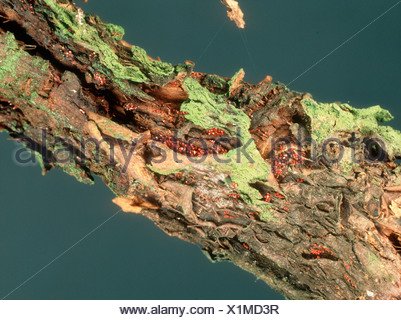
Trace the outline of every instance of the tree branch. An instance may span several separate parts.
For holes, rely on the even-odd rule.
[[[124,30],[120,27],[102,22],[98,17],[84,14],[68,0],[9,1],[0,0],[0,127],[28,147],[42,163],[43,172],[58,167],[83,182],[92,183],[93,175],[99,175],[117,196],[115,201],[124,211],[139,213],[151,219],[167,234],[201,245],[204,253],[213,261],[228,260],[257,276],[290,299],[396,299],[401,297],[401,267],[400,182],[399,166],[392,161],[401,156],[400,133],[377,123],[391,119],[391,114],[377,106],[365,109],[356,109],[346,104],[327,104],[315,102],[310,96],[291,91],[281,84],[272,82],[269,76],[257,85],[244,82],[242,69],[230,79],[193,71],[193,63],[187,63],[174,66],[148,57],[145,51],[122,40]]]

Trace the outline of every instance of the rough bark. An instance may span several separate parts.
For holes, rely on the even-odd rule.
[[[291,91],[268,78],[256,85],[244,82],[242,69],[230,79],[193,71],[192,62],[174,66],[151,59],[143,50],[122,41],[123,29],[103,22],[97,17],[86,15],[67,0],[20,1],[0,0],[0,126],[35,152],[45,172],[56,166],[83,182],[92,183],[92,175],[99,175],[117,196],[115,201],[125,211],[143,214],[169,235],[198,244],[212,261],[228,260],[254,274],[289,299],[397,299],[401,297],[401,244],[399,166],[392,161],[400,156],[400,133],[376,123],[392,118],[388,112],[378,107],[355,109],[345,104],[319,104],[307,95]],[[107,140],[97,150],[94,143],[82,147],[82,140]],[[331,161],[342,153],[342,161]],[[63,161],[66,155],[74,154],[69,161]],[[385,144],[372,143],[375,137]]]

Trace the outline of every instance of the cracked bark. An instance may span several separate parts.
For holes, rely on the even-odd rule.
[[[35,151],[42,161],[44,173],[54,167],[60,168],[84,182],[91,182],[93,175],[99,175],[117,196],[115,200],[125,211],[139,213],[154,221],[167,234],[201,245],[204,252],[213,261],[227,260],[252,273],[289,299],[399,299],[401,295],[401,242],[399,169],[391,159],[400,155],[396,153],[384,161],[375,163],[362,162],[345,172],[341,166],[321,157],[312,162],[310,150],[295,150],[293,124],[303,126],[305,136],[311,135],[313,126],[303,104],[306,95],[290,91],[282,85],[272,83],[270,76],[257,85],[244,82],[241,72],[231,80],[194,71],[190,62],[163,76],[154,75],[148,67],[153,61],[140,62],[132,58],[132,46],[120,39],[117,31],[112,31],[96,17],[86,16],[80,20],[78,9],[68,1],[58,1],[57,5],[77,14],[77,23],[95,28],[100,38],[116,55],[121,65],[138,68],[147,78],[141,81],[113,79],[116,70],[98,69],[102,64],[102,52],[66,33],[60,33],[59,14],[48,4],[56,1],[0,0],[0,71],[0,127]],[[208,130],[193,123],[181,109],[184,103],[192,99],[184,82],[187,78],[194,79],[212,94],[220,94],[225,103],[247,114],[251,119],[249,129],[259,154],[272,169],[265,180],[249,181],[248,187],[258,192],[260,200],[269,204],[270,217],[263,216],[262,211],[232,179],[234,172],[217,164],[216,157],[240,148],[238,138],[226,131]],[[102,144],[99,150],[88,147],[82,150],[81,139],[105,139],[110,144]],[[281,137],[289,137],[292,148],[276,150],[272,142]],[[64,139],[63,149],[73,151],[73,162],[61,162],[60,139]],[[356,133],[342,130],[340,136],[346,148]],[[205,155],[205,160],[200,163],[189,162],[187,153],[196,154],[195,160]],[[353,146],[361,149],[364,139],[356,139]],[[10,57],[14,57],[19,69],[10,67]],[[290,158],[283,173],[283,157]],[[224,138],[217,148],[214,141],[218,138]],[[131,161],[127,164],[125,160],[133,149]],[[157,161],[161,155],[167,156],[163,162]],[[357,138],[363,138],[363,134],[357,131]],[[240,124],[231,122],[232,129]],[[48,142],[43,143],[44,133]],[[249,164],[249,171],[256,170]]]

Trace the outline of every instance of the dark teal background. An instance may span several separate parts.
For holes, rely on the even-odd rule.
[[[104,20],[124,26],[126,33],[125,40],[145,48],[149,55],[176,64],[188,59],[196,62],[196,70],[230,77],[243,66],[246,73],[245,81],[259,83],[268,73],[277,81],[289,83],[306,69],[322,58],[397,2],[388,0],[319,1],[315,0],[240,0],[247,24],[245,30],[240,31],[226,17],[225,9],[218,0],[155,0],[149,1],[89,0],[87,4],[77,1],[87,12],[99,14]],[[120,214],[106,224],[9,296],[8,299],[277,299],[282,298],[253,276],[228,263],[211,264],[195,246],[167,236],[144,217],[131,214]],[[11,158],[18,146],[3,133],[0,137],[0,193],[1,197],[0,218],[0,296],[3,297],[116,212],[118,208],[110,202],[114,195],[97,179],[93,187],[81,184],[60,171],[55,170],[42,177],[39,166],[21,167]],[[311,93],[318,101],[335,101],[348,102],[355,107],[365,107],[378,104],[389,109],[398,118],[389,124],[401,130],[400,94],[401,82],[401,3],[292,84],[290,89]]]

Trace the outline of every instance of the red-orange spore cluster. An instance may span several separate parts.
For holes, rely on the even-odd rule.
[[[230,211],[228,210],[224,210],[223,214],[225,215],[222,217],[231,219],[235,217],[239,217],[239,214],[235,214],[235,215]]]
[[[205,196],[203,196],[203,195],[199,193],[197,194],[199,198],[203,201],[207,201],[207,202],[211,199],[209,197]]]
[[[107,80],[105,76],[106,75],[101,74],[100,72],[96,72],[94,75],[94,79],[96,80],[98,85],[100,86],[104,86],[107,82]]]
[[[311,251],[312,254],[317,256],[320,257],[320,255],[324,253],[326,251],[314,248],[312,248]]]
[[[97,56],[97,52],[93,51],[89,56],[90,61],[91,60],[93,59]]]
[[[356,288],[356,285],[351,281],[350,277],[346,274],[344,274],[344,278],[349,282],[352,287]]]
[[[61,45],[59,50],[70,64],[74,65],[74,66],[79,68],[80,67],[75,58],[72,51],[67,47],[63,45]],[[89,69],[89,65],[88,66],[87,64],[86,69]],[[70,30],[68,31],[72,32],[72,30]]]
[[[255,129],[256,132],[254,132],[262,137],[268,137],[268,133],[258,128],[259,129]]]
[[[195,78],[201,77],[204,75],[202,73],[198,72],[194,72],[192,73],[191,73],[190,77],[194,79]]]
[[[180,86],[181,84],[181,82],[177,80],[174,81],[169,83],[171,86],[176,87]]]
[[[22,6],[23,10],[28,11],[33,14],[35,14],[35,11],[33,6],[37,4],[37,1],[20,1]]]
[[[174,122],[179,115],[184,115],[188,114],[188,112],[182,111],[177,110],[175,107],[170,104],[166,103],[158,103],[152,111],[152,113],[157,114],[159,114],[166,118],[163,121],[165,124],[166,120],[171,123],[175,123]]]
[[[125,103],[123,107],[124,109],[128,111],[133,112],[137,110],[138,106],[135,106],[133,103],[129,102],[127,103]]]
[[[61,78],[56,74],[52,74],[52,80],[56,83],[61,84],[62,82]]]
[[[272,194],[268,193],[267,194],[263,196],[264,200],[269,203],[271,202],[271,195]]]
[[[185,184],[190,185],[191,185],[195,182],[195,178],[191,175],[188,175],[185,180]]]
[[[221,129],[215,128],[210,129],[204,130],[207,132],[205,133],[209,135],[220,136],[225,135],[225,131]]]
[[[280,150],[274,158],[273,165],[272,167],[274,176],[278,179],[283,179],[288,173],[288,168],[299,168],[302,162],[302,157],[306,157],[304,153],[299,151],[292,148],[285,150],[283,146],[280,146]]]
[[[321,257],[323,254],[334,255],[334,252],[327,248],[322,246],[318,245],[315,243],[313,248],[311,248],[311,254],[315,256],[317,257],[315,258],[321,258]]]
[[[226,149],[218,145],[213,145],[213,147],[205,149],[199,147],[193,144],[187,143],[182,141],[182,140],[172,136],[156,135],[153,140],[164,143],[171,149],[181,154],[185,154],[193,157],[205,155],[210,154],[221,154],[228,153]]]

